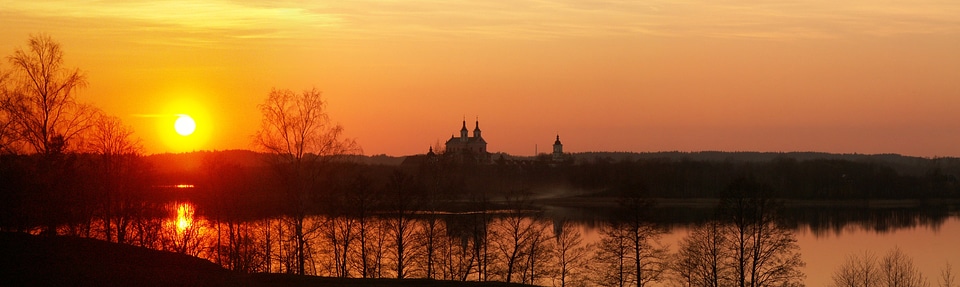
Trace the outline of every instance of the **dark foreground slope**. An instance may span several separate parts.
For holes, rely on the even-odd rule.
[[[446,281],[413,279],[347,279],[277,274],[243,274],[226,270],[209,261],[185,255],[83,238],[65,237],[42,237],[16,233],[0,233],[0,286],[219,286],[437,286],[525,286],[518,284]]]
[[[235,286],[241,283],[237,275],[208,261],[194,257],[173,253],[83,238],[61,237],[42,237],[16,233],[0,233],[0,283],[7,286]]]

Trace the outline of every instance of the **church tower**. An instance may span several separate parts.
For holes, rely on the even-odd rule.
[[[553,152],[552,157],[554,161],[562,161],[563,157],[563,155],[562,144],[559,138],[559,135],[557,135],[555,143],[553,145]]]
[[[460,133],[460,138],[461,142],[467,142],[468,140],[468,130],[465,125],[465,121],[464,119]]]
[[[473,137],[476,138],[481,138],[481,131],[479,128],[479,122],[477,119],[476,123],[475,128],[473,132]]]

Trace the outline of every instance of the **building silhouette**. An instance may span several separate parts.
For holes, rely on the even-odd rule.
[[[563,146],[559,138],[559,135],[557,135],[556,139],[553,145],[553,149],[552,158],[553,161],[558,162],[563,161]]]
[[[445,152],[446,154],[463,161],[470,161],[485,162],[489,161],[490,155],[487,151],[487,142],[482,138],[481,131],[479,127],[479,121],[477,120],[475,127],[473,131],[473,137],[468,135],[469,131],[466,127],[466,123],[464,119],[459,137],[452,135],[450,139],[445,142]]]

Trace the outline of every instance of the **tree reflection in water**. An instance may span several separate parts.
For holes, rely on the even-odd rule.
[[[196,209],[193,204],[185,202],[180,202],[169,205],[173,216],[167,220],[164,226],[161,239],[163,249],[179,253],[195,256],[206,255],[202,252],[209,249],[209,235],[206,229],[207,221],[195,218]]]
[[[407,259],[407,277],[431,277],[448,280],[508,280],[543,285],[590,285],[597,282],[596,270],[573,268],[561,257],[573,250],[587,252],[571,261],[577,266],[603,266],[592,260],[603,235],[597,231],[612,220],[617,211],[547,206],[540,213],[489,211],[461,213],[437,213],[413,212],[410,223],[412,229]],[[175,202],[161,207],[167,210],[167,218],[135,217],[129,228],[129,244],[193,255],[204,258],[230,269],[245,272],[293,272],[297,271],[293,233],[283,217],[241,220],[218,220],[205,216],[201,208],[189,202]],[[311,215],[305,225],[313,230],[307,244],[306,272],[314,275],[380,278],[396,277],[396,256],[390,254],[395,244],[390,215],[377,214],[359,217]],[[831,240],[830,234],[845,236],[851,232],[883,234],[920,226],[922,230],[937,230],[945,223],[958,223],[956,207],[808,207],[787,205],[782,211],[782,221],[787,228]],[[655,208],[650,214],[650,222],[665,230],[664,245],[669,246],[670,258],[682,251],[680,241],[688,231],[717,223],[708,219],[715,209],[711,207],[680,207],[667,204]],[[674,261],[664,279],[652,286],[670,286],[667,279],[677,278]],[[426,250],[427,240],[432,240],[433,251]],[[582,234],[582,240],[569,239],[577,233]]]

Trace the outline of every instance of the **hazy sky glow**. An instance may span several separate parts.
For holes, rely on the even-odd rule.
[[[0,1],[0,54],[5,56],[23,46],[31,33],[47,33],[63,45],[68,65],[85,70],[90,84],[80,96],[133,126],[149,153],[212,149],[251,148],[251,136],[259,126],[258,107],[272,87],[300,90],[316,87],[324,92],[334,116],[369,154],[403,155],[426,152],[427,147],[456,133],[464,116],[471,123],[478,115],[491,151],[531,155],[536,144],[544,152],[559,132],[568,151],[817,151],[851,153],[898,153],[923,156],[960,156],[960,1],[946,1],[516,1],[281,1],[264,4],[259,1],[84,1]],[[197,121],[196,137],[188,141],[172,138],[174,114],[191,114]]]

